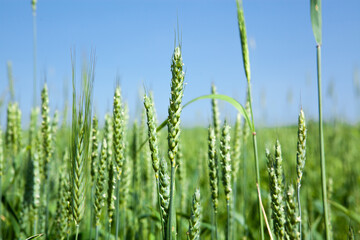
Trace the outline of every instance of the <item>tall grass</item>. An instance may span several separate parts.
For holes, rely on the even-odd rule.
[[[247,40],[245,21],[242,4],[242,0],[237,0],[238,25],[239,27],[240,36],[242,52],[243,62],[246,77],[247,81],[247,89],[249,105],[252,127],[253,148],[255,160],[256,178],[256,185],[261,187],[260,180],[260,170],[258,154],[257,145],[257,139],[254,120],[252,105],[251,85],[250,70],[250,64],[248,47]],[[260,193],[258,203],[258,212],[260,224],[261,239],[264,240],[264,228],[263,219],[261,216],[261,195]]]

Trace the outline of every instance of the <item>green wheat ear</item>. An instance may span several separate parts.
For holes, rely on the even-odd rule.
[[[169,206],[170,198],[170,178],[167,172],[168,170],[167,162],[163,159],[160,160],[159,179],[159,186],[160,184],[159,193],[160,202],[162,221],[163,227],[166,232],[168,221]]]
[[[219,113],[217,100],[214,97],[211,101],[212,111],[213,125],[215,133],[216,138],[219,139],[220,137],[220,113]],[[212,82],[211,88],[211,92],[212,94],[216,94],[216,87]]]
[[[301,240],[302,228],[301,221],[302,219],[301,214],[302,214],[301,210],[300,193],[301,182],[303,174],[305,164],[306,160],[306,146],[307,130],[306,126],[305,117],[303,110],[301,109],[299,114],[298,123],[298,130],[297,151],[296,158],[297,164],[296,168],[297,172],[297,197],[299,212],[299,228],[300,238]]]
[[[106,172],[107,154],[107,143],[105,138],[104,138],[101,149],[101,153],[100,158],[98,165],[98,172],[96,180],[95,189],[95,199],[94,203],[95,215],[95,221],[96,225],[99,225],[100,223],[101,209],[103,208],[105,197],[104,190],[105,192],[106,175],[105,170]]]
[[[306,126],[305,117],[303,110],[301,108],[298,120],[298,131],[297,152],[296,156],[297,164],[297,179],[298,189],[301,185],[301,182],[303,174],[306,158],[306,144],[307,130]]]
[[[95,114],[93,117],[92,123],[91,138],[91,168],[90,173],[92,181],[92,183],[94,183],[96,179],[97,169],[96,169],[99,152],[98,151],[98,120]]]
[[[70,156],[71,190],[71,206],[74,220],[76,227],[76,236],[78,236],[79,226],[85,211],[87,174],[86,174],[88,163],[90,150],[89,148],[90,144],[91,126],[92,102],[93,72],[92,66],[91,65],[88,72],[83,71],[82,77],[81,94],[78,103],[78,99],[76,95],[75,78],[75,67],[73,63],[73,95],[72,118],[72,130],[70,142]]]
[[[208,134],[208,156],[209,176],[210,184],[212,201],[213,203],[214,212],[217,213],[218,203],[218,197],[219,193],[218,186],[218,174],[216,165],[217,159],[216,161],[217,156],[216,151],[216,139],[214,129],[211,127],[209,127]]]
[[[124,157],[123,141],[125,141],[124,136],[124,113],[122,104],[121,93],[120,87],[116,87],[114,95],[113,110],[113,139],[114,155],[116,166],[117,179],[119,180],[122,173],[122,172]]]
[[[51,154],[52,151],[51,146],[52,137],[51,136],[51,128],[49,112],[49,106],[48,89],[46,84],[45,82],[43,89],[41,93],[41,114],[42,118],[41,129],[42,136],[43,154],[43,161],[42,159],[43,165],[43,177],[48,180],[48,166],[50,162]]]
[[[168,111],[169,115],[168,116],[168,145],[169,149],[168,151],[168,155],[171,165],[171,167],[175,167],[176,164],[175,157],[177,153],[180,135],[180,116],[182,109],[181,103],[183,95],[184,79],[183,65],[180,47],[176,47],[174,51],[171,68],[172,73],[171,88],[171,94],[170,103]]]
[[[200,190],[197,188],[193,196],[192,204],[191,209],[191,213],[190,217],[189,222],[188,239],[192,240],[196,240],[200,239],[200,233],[201,213],[200,194]]]
[[[222,133],[220,144],[221,159],[222,171],[222,182],[223,182],[226,199],[228,201],[230,201],[230,197],[231,197],[230,193],[232,192],[231,183],[231,174],[232,170],[231,166],[230,147],[230,127],[225,121],[222,131],[221,135]]]
[[[295,197],[295,193],[293,185],[292,184],[288,186],[286,194],[285,211],[286,209],[286,223],[285,227],[287,236],[290,239],[296,240],[300,240],[300,234],[297,227],[299,223],[299,219],[297,213],[297,209]]]
[[[266,149],[267,166],[269,175],[270,190],[271,198],[271,202],[272,216],[273,222],[274,232],[278,239],[284,239],[285,237],[285,215],[283,203],[283,195],[282,188],[280,185],[279,180],[277,176],[277,171],[276,160],[271,155],[268,149]]]
[[[144,100],[144,106],[146,110],[147,120],[148,129],[149,145],[150,150],[151,154],[152,164],[154,171],[156,179],[158,179],[159,175],[159,156],[158,141],[156,127],[157,129],[157,122],[154,104],[153,100],[150,96],[150,99],[145,93]]]

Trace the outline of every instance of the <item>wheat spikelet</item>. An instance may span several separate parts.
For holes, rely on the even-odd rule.
[[[48,89],[46,84],[45,82],[43,89],[41,93],[41,111],[42,121],[41,125],[42,141],[43,157],[42,161],[43,169],[42,171],[44,179],[48,179],[48,164],[50,163],[51,153],[51,129],[49,113],[49,106]]]
[[[99,159],[97,175],[95,187],[95,199],[94,203],[95,215],[95,224],[98,225],[100,224],[101,208],[102,210],[104,199],[105,201],[105,192],[104,194],[106,179],[106,175],[105,170],[106,172],[107,154],[107,143],[105,137],[102,144],[100,159]]]
[[[231,174],[232,170],[231,166],[230,147],[230,136],[229,129],[230,131],[230,126],[225,122],[223,127],[222,129],[220,145],[221,160],[222,170],[222,182],[223,182],[226,199],[228,202],[230,199],[230,193],[232,192],[231,183]]]
[[[218,186],[218,175],[216,163],[217,154],[216,153],[216,139],[214,130],[210,125],[208,132],[208,157],[209,175],[211,194],[213,204],[214,212],[217,213],[218,203],[218,197],[219,193]]]
[[[184,74],[183,69],[183,65],[180,47],[176,47],[173,55],[171,69],[172,74],[171,87],[171,91],[170,104],[168,110],[168,155],[171,165],[171,167],[175,167],[176,165],[175,157],[177,153],[178,149],[178,145],[180,136],[180,116],[182,108],[181,103],[183,95]]]
[[[301,108],[298,120],[298,132],[297,151],[296,159],[297,161],[297,179],[298,189],[300,186],[306,159],[306,142],[307,130],[306,126],[305,117],[303,110]]]
[[[191,209],[191,213],[189,221],[189,228],[188,235],[188,239],[192,240],[196,240],[200,239],[200,231],[201,213],[200,194],[200,190],[197,188],[193,196],[192,204]]]
[[[295,200],[295,193],[293,185],[289,185],[286,194],[286,201],[285,205],[286,215],[286,223],[285,227],[287,236],[288,239],[293,240],[300,240],[300,234],[298,231],[297,226],[299,223],[299,219],[297,215],[297,208]]]
[[[93,184],[96,179],[97,169],[96,169],[98,161],[97,163],[97,161],[99,153],[98,150],[98,120],[95,114],[93,117],[92,123],[91,138],[91,166],[90,173],[92,181]]]
[[[167,172],[168,170],[167,162],[163,159],[160,160],[159,179],[160,188],[159,190],[161,211],[162,221],[165,230],[166,229],[167,229],[168,218],[168,214],[170,197],[170,178]]]
[[[156,179],[158,179],[159,171],[159,156],[158,141],[156,129],[157,121],[156,116],[153,99],[145,94],[144,99],[144,106],[146,110],[147,119],[148,131],[149,143],[150,153],[151,151],[152,167],[153,167]]]
[[[123,131],[124,125],[123,120],[124,122],[124,116],[122,104],[120,87],[116,87],[114,95],[113,110],[113,145],[115,154],[114,155],[116,166],[117,179],[119,180],[122,173],[122,169],[123,165],[124,157],[123,143],[124,139],[123,137],[124,135]]]
[[[215,133],[216,138],[219,139],[220,137],[220,114],[218,108],[218,103],[216,99],[214,98],[211,100],[212,112],[213,126]],[[211,93],[213,94],[217,94],[216,90],[216,86],[212,83],[211,88]]]
[[[283,194],[280,187],[276,172],[276,166],[274,158],[271,155],[268,149],[266,149],[266,155],[268,168],[270,188],[271,200],[272,217],[273,221],[274,232],[278,239],[285,239],[285,226],[284,228],[285,221],[283,201]]]

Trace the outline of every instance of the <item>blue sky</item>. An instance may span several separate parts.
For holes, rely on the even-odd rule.
[[[94,107],[100,116],[111,109],[116,78],[120,79],[123,95],[129,105],[132,118],[139,117],[142,105],[140,101],[143,86],[153,91],[159,119],[166,118],[170,87],[170,61],[174,46],[175,31],[178,21],[182,35],[183,58],[186,70],[184,103],[200,95],[209,93],[211,82],[216,84],[219,93],[227,94],[244,103],[246,88],[246,82],[243,70],[235,1],[222,0],[192,1],[92,1],[86,0],[71,1],[39,0],[37,12],[37,58],[38,94],[46,78],[49,88],[51,109],[62,109],[64,102],[64,86],[68,85],[68,96],[71,97],[71,49],[76,50],[76,60],[79,77],[82,61],[88,58],[93,49],[96,53],[94,96]],[[244,8],[250,51],[254,112],[257,124],[278,125],[295,123],[301,105],[309,118],[317,119],[316,50],[310,22],[309,1],[301,0],[244,0]],[[324,105],[324,115],[328,119],[334,116],[354,123],[359,116],[360,99],[355,96],[353,76],[355,71],[360,68],[360,1],[350,0],[343,4],[333,0],[323,1],[323,41],[322,54]],[[27,124],[33,97],[33,64],[32,13],[29,1],[0,0],[0,94],[6,91],[8,83],[6,65],[8,60],[12,61],[16,97],[23,111],[23,121]],[[211,116],[209,101],[204,100],[184,109],[182,116],[184,125],[207,125]],[[234,121],[234,109],[225,103],[220,103],[221,115]],[[2,123],[6,111],[1,107]],[[334,90],[331,98],[329,93],[330,88]]]

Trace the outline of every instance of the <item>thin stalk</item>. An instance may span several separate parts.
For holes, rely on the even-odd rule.
[[[217,214],[218,213],[214,212],[214,220],[215,234],[215,240],[219,239],[218,238],[217,222]]]
[[[111,224],[109,221],[108,225],[108,229],[107,240],[110,240],[111,230]]]
[[[90,229],[89,236],[90,240],[92,239],[92,233],[93,217],[94,217],[93,214],[93,206],[92,208],[91,206],[90,213]],[[95,185],[93,185],[91,189],[90,203],[91,205],[92,206],[94,199],[94,191]]]
[[[100,226],[96,225],[95,234],[95,240],[98,240],[99,227]]]
[[[230,202],[231,201],[227,200],[227,217],[226,232],[225,238],[226,240],[230,240],[231,230],[230,226],[231,222],[230,206]]]
[[[302,220],[301,215],[301,210],[300,195],[300,185],[298,182],[297,187],[297,199],[298,203],[299,215],[299,226],[300,240],[302,239],[302,227],[301,224],[302,226],[301,218]]]
[[[163,218],[161,209],[160,194],[160,185],[159,180],[160,179],[156,178],[157,192],[158,200],[158,204],[160,217],[160,221],[162,221]],[[161,230],[162,238],[163,240],[166,235],[165,233],[166,229],[165,229],[163,224],[161,222]]]
[[[78,240],[79,228],[79,224],[77,224],[76,227],[76,235],[75,240]]]
[[[126,212],[126,208],[124,203],[124,206],[122,208],[122,212],[123,222],[122,227],[123,225],[123,239],[126,239],[126,214],[125,216]]]
[[[176,239],[176,222],[174,209],[174,200],[175,194],[174,190],[175,184],[175,167],[172,163],[171,170],[171,175],[170,180],[171,178],[170,189],[170,199],[169,208],[168,221],[166,235],[168,236],[165,238],[169,240]]]
[[[254,120],[253,112],[252,107],[252,103],[251,90],[250,81],[248,81],[248,87],[249,101],[251,117],[252,121],[252,125],[253,129],[252,128],[253,143],[253,147],[255,160],[256,176],[256,183],[259,187],[260,186],[260,182],[259,163],[257,145],[256,134]],[[261,240],[264,240],[264,226],[263,220],[261,216],[261,194],[259,194],[258,197],[258,210],[260,225]]]
[[[233,185],[233,191],[232,208],[232,216],[234,216],[234,215],[236,211],[236,203],[237,187],[236,180],[234,180]],[[235,230],[237,230],[235,224],[234,218],[232,217],[231,218],[232,234],[232,238],[235,239],[237,239],[236,236],[237,231]]]
[[[247,224],[246,219],[246,210],[247,204],[246,206],[247,200],[247,194],[246,190],[247,184],[246,186],[247,180],[246,182],[247,178],[246,163],[245,159],[247,158],[245,157],[246,151],[246,147],[244,143],[243,154],[243,181],[243,187],[242,191],[243,199],[243,207],[244,225],[244,230],[243,234],[246,238],[248,234],[248,233],[246,225]]]
[[[119,225],[120,220],[119,219],[119,213],[120,215],[119,206],[119,192],[120,180],[117,180],[115,192],[116,198],[115,205],[116,203],[115,210],[115,222],[116,226],[115,233],[115,238],[116,240],[118,239]]]
[[[322,109],[322,105],[321,84],[321,46],[317,44],[317,71],[318,93],[318,102],[319,124],[319,128],[320,148],[321,170],[322,193],[323,203],[324,215],[325,225],[326,235],[326,239],[329,240],[330,238],[330,228],[329,217],[327,199],[326,175],[325,158],[324,143],[323,130]]]
[[[46,191],[46,198],[45,221],[45,239],[49,239],[49,210],[50,194],[50,181],[48,178],[46,182],[46,187],[44,188],[48,189]],[[48,172],[49,172],[49,169],[45,170]]]

